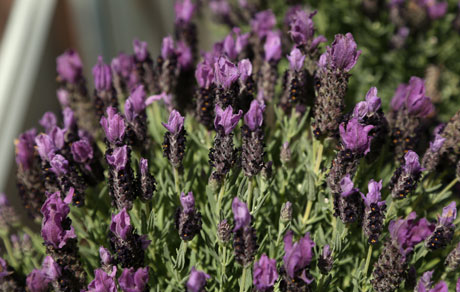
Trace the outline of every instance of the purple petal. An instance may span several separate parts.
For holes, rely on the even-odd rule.
[[[232,210],[234,217],[234,222],[235,224],[234,231],[236,231],[240,229],[250,225],[251,221],[251,216],[248,209],[246,204],[242,202],[236,197],[233,199],[232,206]]]
[[[305,58],[306,56],[302,54],[300,50],[299,49],[295,47],[287,57],[289,61],[290,65],[290,69],[298,72],[302,70],[304,63]]]
[[[253,100],[250,105],[250,109],[249,110],[244,116],[244,122],[246,126],[248,126],[251,131],[255,131],[256,129],[261,127],[263,123],[263,114],[265,109],[265,105],[264,104],[260,104],[257,100]]]

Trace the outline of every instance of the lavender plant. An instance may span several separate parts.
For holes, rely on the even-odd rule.
[[[360,78],[369,72],[373,53],[361,34],[344,33],[332,19],[328,31],[324,28],[325,16],[335,14],[318,2],[318,12],[299,5],[287,8],[284,1],[273,1],[271,11],[263,1],[207,0],[216,20],[229,27],[230,33],[208,51],[198,54],[198,29],[194,15],[204,9],[203,1],[177,0],[175,7],[175,35],[164,37],[158,58],[152,58],[146,43],[135,39],[132,54],[121,53],[107,65],[100,56],[93,68],[94,90],[90,95],[78,53],[70,49],[57,58],[58,88],[57,95],[63,109],[60,116],[47,112],[39,122],[42,127],[21,133],[16,142],[17,182],[19,194],[37,231],[22,222],[4,195],[0,195],[0,217],[2,245],[0,261],[0,291],[56,291],[141,292],[152,291],[261,291],[299,292],[304,291],[439,291],[460,291],[460,233],[457,212],[460,159],[460,114],[458,102],[447,102],[459,111],[448,121],[445,106],[436,100],[429,75],[424,79],[402,70],[399,87],[390,85],[382,78]],[[411,43],[406,39],[441,20],[446,11],[444,1],[391,1],[384,17],[379,14],[380,1],[358,1],[366,18],[390,17],[397,32],[388,42],[394,54]],[[334,41],[325,47],[326,38],[316,33],[314,15],[320,31]],[[374,75],[385,74],[385,67],[376,67]],[[355,90],[362,81],[363,91]]]

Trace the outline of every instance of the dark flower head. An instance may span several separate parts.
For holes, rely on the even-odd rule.
[[[253,67],[252,66],[251,61],[248,59],[244,59],[238,62],[238,67],[239,77],[240,79],[243,83],[247,81],[247,79],[251,76]]]
[[[73,111],[70,107],[67,107],[62,111],[64,128],[67,131],[69,131],[76,128],[76,121],[74,112]]]
[[[38,269],[34,269],[27,277],[26,282],[26,284],[28,291],[33,292],[44,292],[48,291],[48,285],[50,282],[45,275],[42,270]]]
[[[361,50],[357,50],[357,46],[351,33],[347,33],[346,35],[339,34],[335,36],[335,40],[330,47],[328,45],[326,52],[321,56],[320,61],[321,65],[326,65],[335,70],[341,70],[339,71],[349,72],[353,68],[357,61],[361,53]],[[322,58],[326,58],[322,60]]]
[[[69,93],[66,89],[62,88],[59,88],[56,93],[57,93],[57,97],[59,102],[62,107],[66,107],[70,105],[70,100]]]
[[[278,61],[281,57],[282,48],[281,47],[281,39],[280,34],[278,31],[274,32],[275,31],[269,31],[267,34],[266,40],[264,45],[265,59],[267,61]]]
[[[234,231],[236,231],[242,228],[249,226],[251,222],[251,216],[248,209],[247,205],[238,199],[238,197],[233,198],[232,206],[232,210],[234,217],[234,225],[235,223]]]
[[[68,239],[75,238],[76,236],[72,226],[69,230],[65,230],[62,225],[62,223],[67,216],[70,211],[70,209],[68,205],[64,203],[60,197],[60,192],[55,192],[57,193],[50,194],[41,209],[41,213],[42,213],[44,217],[42,223],[41,234],[46,244],[51,245],[55,248],[62,248],[66,244]]]
[[[404,156],[405,163],[403,167],[404,171],[411,174],[415,174],[419,173],[423,170],[421,166],[419,161],[419,157],[414,151],[410,150]]]
[[[146,60],[149,54],[148,51],[148,46],[147,42],[143,42],[136,39],[133,42],[134,55],[136,59],[138,62],[142,62]]]
[[[124,146],[118,147],[114,149],[113,153],[106,156],[106,159],[109,165],[110,165],[116,169],[116,171],[120,171],[123,170],[128,162],[128,147],[129,146],[125,145]]]
[[[389,225],[389,230],[392,241],[395,246],[399,247],[401,254],[404,256],[408,255],[413,249],[416,244],[425,240],[427,237],[431,235],[434,230],[435,226],[431,224],[424,218],[420,219],[417,223],[415,220],[417,215],[414,211],[408,215],[406,219],[400,219],[391,221]]]
[[[233,109],[230,105],[224,110],[219,106],[217,105],[215,109],[216,115],[214,122],[215,130],[219,130],[220,127],[224,132],[225,135],[228,135],[235,128],[243,114],[242,110],[239,110],[238,114],[233,114]]]
[[[50,136],[49,136],[45,134],[41,134],[37,136],[36,135],[35,142],[37,146],[37,150],[42,160],[46,161],[50,161],[51,159],[55,154],[57,150]]]
[[[197,67],[195,73],[195,77],[199,86],[202,88],[208,89],[210,85],[214,82],[214,74],[213,67],[206,62],[202,62],[197,65]]]
[[[71,149],[72,155],[74,160],[79,163],[87,163],[93,158],[94,152],[93,154],[93,149],[90,144],[88,140],[84,139],[82,139],[73,143],[72,142]]]
[[[183,211],[187,213],[188,212],[193,211],[195,208],[195,200],[192,192],[188,192],[187,196],[186,194],[182,192],[180,197],[180,201]]]
[[[304,63],[305,59],[305,55],[302,54],[300,50],[296,47],[294,47],[290,54],[287,57],[289,61],[290,67],[290,69],[294,71],[299,72],[302,70]]]
[[[186,70],[192,67],[193,63],[193,56],[191,48],[186,42],[182,41],[178,41],[177,44],[177,48],[176,52],[178,56],[178,62],[181,69]]]
[[[191,19],[192,18],[196,7],[195,6],[192,2],[191,0],[177,0],[174,6],[176,17],[176,23],[180,22],[189,23]]]
[[[421,117],[425,117],[431,113],[435,109],[429,97],[425,96],[425,87],[424,82],[421,78],[415,77],[411,77],[409,84],[406,90],[407,94],[406,101],[406,106],[410,114]]]
[[[449,227],[453,226],[453,222],[456,218],[457,214],[456,203],[455,201],[452,201],[449,205],[443,208],[442,214],[438,219],[439,224]]]
[[[95,272],[95,277],[93,281],[88,285],[88,289],[87,292],[117,292],[117,289],[115,279],[115,273],[112,272],[113,275],[109,275],[101,269],[96,269]],[[114,270],[116,273],[116,269],[114,266]]]
[[[265,109],[265,105],[264,104],[260,104],[257,100],[253,100],[250,105],[250,109],[248,111],[244,116],[244,122],[246,126],[248,126],[251,131],[255,131],[256,129],[261,127],[263,123],[263,114]]]
[[[262,254],[259,260],[254,263],[253,276],[253,283],[256,288],[260,291],[265,291],[270,288],[274,286],[274,284],[278,278],[278,275],[276,267],[276,260],[268,258],[267,254]]]
[[[30,169],[33,163],[35,149],[35,145],[36,129],[30,129],[20,135],[18,139],[15,141],[16,163],[24,169]]]
[[[390,104],[393,111],[397,111],[400,110],[405,103],[406,98],[407,94],[407,91],[408,85],[403,83],[398,86],[392,99]]]
[[[112,143],[118,142],[123,140],[125,133],[125,124],[122,116],[118,113],[114,107],[108,107],[106,111],[107,113],[107,117],[103,116],[100,121],[106,135],[108,141]]]
[[[166,36],[168,37],[163,38],[161,50],[161,55],[163,59],[168,59],[175,55],[176,54],[174,46],[174,41],[171,36]]]
[[[370,207],[371,205],[375,203],[376,204],[380,207],[386,204],[385,201],[380,201],[381,199],[382,179],[378,182],[375,181],[371,179],[368,185],[368,192],[366,196],[362,195],[362,197],[366,206]]]
[[[295,279],[297,272],[302,271],[300,277],[305,283],[309,284],[314,280],[307,277],[305,269],[310,263],[312,259],[313,255],[313,248],[315,244],[310,238],[309,232],[297,242],[293,244],[293,232],[289,231],[284,238],[284,244],[285,254],[283,258],[284,266],[287,274],[292,280]]]
[[[112,215],[112,218],[110,228],[111,232],[112,232],[120,238],[124,240],[126,240],[129,234],[132,230],[133,228],[130,222],[130,217],[126,210],[126,208],[123,208],[118,214],[114,215]]]
[[[251,21],[250,23],[252,31],[261,39],[263,38],[275,27],[276,23],[276,18],[272,11],[270,10],[263,10],[265,11],[258,12]]]
[[[111,69],[109,65],[105,64],[103,61],[103,57],[99,55],[97,64],[93,67],[92,72],[94,78],[94,82],[96,90],[101,91],[108,91],[111,89],[112,83]]]
[[[345,129],[344,123],[340,124],[339,131],[340,129],[340,136],[342,141],[345,148],[362,154],[367,154],[370,150],[370,143],[373,136],[369,136],[369,132],[375,127],[371,125],[364,126],[360,124],[357,118],[353,118],[347,122]]]
[[[112,257],[110,253],[107,249],[102,246],[100,246],[99,250],[99,254],[101,262],[104,265],[110,265],[112,262]]]
[[[174,110],[172,110],[169,117],[168,122],[169,123],[162,123],[162,124],[170,133],[175,134],[179,133],[183,129],[184,125],[184,119],[185,119],[178,111]]]
[[[209,275],[204,272],[196,270],[197,269],[193,266],[188,280],[186,285],[187,287],[187,292],[201,292],[205,286],[207,281],[210,277]]]
[[[447,138],[445,138],[439,134],[436,134],[434,141],[431,141],[429,145],[430,145],[430,150],[433,152],[438,152],[442,147],[446,139]]]
[[[134,268],[124,269],[121,275],[118,280],[121,288],[124,292],[142,292],[146,291],[147,286],[149,278],[148,271],[148,267],[143,267],[145,268],[140,268],[134,271]]]
[[[42,127],[44,128],[46,133],[49,133],[57,124],[57,120],[56,115],[52,112],[46,112],[42,117],[39,122]]]
[[[71,83],[75,83],[81,77],[82,73],[82,63],[80,58],[77,52],[73,50],[68,50],[57,58],[57,71],[60,77],[65,81]]]
[[[354,185],[350,175],[349,173],[342,178],[340,182],[341,192],[341,196],[346,197],[354,193],[359,192],[359,190],[358,188],[354,188]]]
[[[214,71],[215,77],[214,81],[217,85],[221,86],[225,89],[229,89],[231,86],[239,77],[238,67],[234,64],[226,57],[220,57],[214,64]]]
[[[52,171],[58,176],[60,176],[65,175],[68,171],[69,163],[62,155],[58,154],[52,158],[50,162],[51,170]]]
[[[48,281],[54,281],[58,279],[61,275],[61,268],[54,260],[51,256],[46,256],[42,264],[42,271],[45,275]]]
[[[131,94],[125,103],[125,115],[127,120],[131,122],[135,119],[135,117],[144,111],[146,107],[146,96],[143,85],[138,85],[131,93]]]

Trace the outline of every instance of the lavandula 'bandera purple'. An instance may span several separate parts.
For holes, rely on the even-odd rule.
[[[233,143],[233,134],[232,132],[238,123],[243,113],[241,110],[237,114],[233,114],[233,108],[230,106],[224,110],[219,106],[217,105],[215,110],[216,112],[216,116],[214,120],[214,126],[216,130],[216,134],[213,146],[210,150],[209,155],[209,161],[214,170],[211,177],[216,180],[221,181],[230,170],[236,162],[238,158],[238,154]]]
[[[395,150],[396,158],[402,160],[403,156],[409,150],[414,150],[418,144],[423,130],[423,125],[422,120],[434,111],[434,107],[429,97],[425,96],[425,88],[424,81],[417,77],[411,77],[408,85],[404,84],[399,85],[391,102],[391,111],[388,117],[388,119],[391,129],[391,139]]]
[[[396,199],[402,199],[404,198],[416,189],[417,185],[422,173],[423,169],[420,164],[418,155],[414,151],[409,150],[404,156],[405,163],[396,170],[391,179],[389,185],[391,192],[392,197]]]
[[[18,277],[17,273],[15,273],[4,259],[0,257],[0,287],[1,291],[23,292],[24,290],[23,284],[23,280]],[[38,288],[41,288],[43,286],[38,286]],[[28,284],[30,280],[28,280],[27,283]],[[31,292],[36,292],[32,290]],[[38,292],[42,291],[38,290]]]
[[[253,77],[253,67],[251,61],[248,59],[243,59],[238,62],[239,80],[239,94],[237,102],[237,107],[245,112],[247,112],[249,109],[251,101],[254,99],[255,83]]]
[[[300,238],[298,242],[293,243],[293,232],[289,231],[284,238],[284,246],[285,254],[283,258],[283,262],[282,275],[283,279],[280,286],[283,292],[311,291],[310,285],[314,280],[309,272],[309,266],[312,260],[314,253],[313,248],[315,244],[310,238],[310,234],[308,233],[303,237]]]
[[[238,263],[244,267],[249,266],[253,261],[258,248],[256,231],[251,225],[251,216],[248,209],[247,205],[235,197],[232,202],[232,210],[234,217],[233,242],[234,251],[235,255],[235,259]]]
[[[144,90],[144,85],[139,85],[136,89],[131,92],[131,94],[125,103],[125,116],[127,124],[127,140],[128,144],[138,147],[145,151],[149,146],[149,141],[147,135],[147,129],[146,98],[146,94]]]
[[[147,43],[136,39],[133,42],[134,55],[133,58],[135,65],[137,75],[143,84],[145,89],[152,93],[159,91],[158,86],[158,82],[157,78],[158,78],[155,74],[153,61],[147,47]]]
[[[186,138],[186,131],[184,125],[184,118],[177,110],[172,110],[167,123],[161,123],[167,130],[164,136],[164,140],[162,145],[163,149],[163,153],[165,157],[167,157],[173,167],[180,170],[182,167],[182,161],[185,154]]]
[[[120,264],[123,268],[132,267],[136,268],[144,266],[144,251],[150,243],[146,235],[139,236],[135,231],[125,207],[118,214],[112,215],[112,219],[109,232],[110,245],[114,255],[114,262]]]
[[[196,5],[190,0],[181,0],[176,2],[174,6],[175,12],[175,35],[177,40],[184,42],[187,46],[191,48],[193,59],[195,61],[198,57],[198,51],[197,44],[198,46],[197,34],[197,30],[196,26],[192,21],[192,19],[196,9]]]
[[[15,147],[17,170],[16,174],[18,190],[24,206],[28,214],[33,218],[38,218],[41,216],[40,209],[45,200],[45,187],[43,182],[41,179],[41,160],[37,150],[35,150],[35,145],[36,129],[31,129],[21,134],[15,142]]]
[[[433,250],[445,247],[452,241],[454,234],[455,230],[455,226],[452,222],[456,219],[457,213],[456,204],[455,200],[448,205],[449,206],[444,207],[441,216],[438,217],[438,221],[436,225],[435,229],[431,235],[427,238],[425,242],[427,247]]]
[[[209,275],[202,271],[197,270],[195,267],[192,267],[188,281],[187,280],[186,286],[187,292],[204,292],[206,291],[205,287],[208,279],[210,279]]]
[[[258,99],[262,102],[269,102],[273,100],[275,95],[275,89],[278,77],[278,71],[277,67],[278,63],[281,58],[282,51],[281,42],[281,36],[279,31],[269,31],[266,36],[264,46],[264,57],[258,76],[257,84],[258,94],[262,97]]]
[[[368,185],[368,192],[366,196],[361,193],[365,206],[363,222],[363,230],[368,239],[369,244],[376,244],[383,229],[384,219],[385,217],[386,203],[381,197],[382,181],[377,182],[373,180],[371,180]]]
[[[98,269],[94,270],[95,276],[94,280],[90,282],[86,291],[87,292],[118,292],[115,278],[116,276],[116,269],[114,266],[114,269],[112,273],[107,273],[103,270],[102,269]]]
[[[136,270],[133,268],[127,268],[123,269],[122,273],[119,278],[118,281],[122,291],[127,292],[145,292],[149,291],[148,281],[149,279],[148,271],[148,267],[143,268],[139,268]]]
[[[351,223],[356,222],[361,223],[364,210],[363,200],[359,191],[359,189],[355,188],[353,183],[349,174],[346,174],[340,182],[341,193],[334,193],[334,216],[339,217],[343,223]]]
[[[205,60],[198,64],[195,73],[195,77],[198,84],[198,88],[195,95],[196,97],[196,115],[199,121],[209,130],[213,129],[214,107],[215,92],[214,91],[215,84],[214,83],[214,71],[212,64],[210,64]]]
[[[95,87],[94,92],[94,102],[96,113],[99,118],[103,116],[105,112],[107,107],[118,107],[118,103],[116,91],[112,83],[112,75],[110,66],[104,63],[102,56],[99,56],[97,64],[93,67],[92,72],[94,79],[94,83]]]
[[[276,25],[276,17],[271,10],[265,10],[257,13],[253,17],[250,22],[251,30],[251,34],[249,39],[250,47],[254,56],[253,61],[254,71],[257,76],[264,61],[264,44],[266,40],[268,33],[274,29]]]
[[[281,98],[281,106],[285,112],[289,113],[292,108],[298,105],[298,109],[300,112],[304,112],[308,101],[307,94],[307,74],[304,68],[305,57],[302,53],[299,48],[293,48],[289,55],[287,57],[289,61],[289,69],[287,69],[284,75],[283,84],[283,94]]]
[[[60,197],[59,192],[49,194],[41,210],[43,217],[41,232],[46,248],[47,252],[59,266],[63,270],[59,278],[60,291],[80,291],[86,283],[86,274],[80,262],[77,240],[74,229],[71,225],[71,220],[67,216],[70,211],[69,207]],[[70,288],[72,290],[64,290]]]
[[[253,274],[253,283],[257,291],[264,292],[273,291],[273,287],[275,283],[279,276],[276,267],[276,260],[268,258],[267,254],[262,254],[259,260],[254,263]]]
[[[113,78],[113,84],[117,92],[118,98],[119,100],[123,100],[138,84],[140,82],[140,78],[137,71],[134,56],[123,53],[121,53],[111,61],[111,66]]]
[[[431,279],[434,271],[432,270],[433,271],[428,271],[423,274],[416,286],[414,291],[417,292],[448,292],[448,287],[446,283],[447,282],[442,281],[438,282],[435,286]]]
[[[403,279],[408,267],[409,260],[415,245],[425,240],[434,230],[434,225],[430,224],[424,217],[416,222],[416,212],[411,212],[406,219],[400,219],[391,221],[389,227],[390,237],[385,243],[383,250],[374,266],[372,284],[375,291],[380,292],[389,292],[396,291]]]
[[[429,147],[425,152],[422,159],[422,166],[429,172],[434,171],[439,163],[441,156],[441,149],[446,139],[447,138],[443,138],[440,134],[436,134],[434,140],[430,142]]]
[[[262,126],[263,124],[263,116],[265,108],[265,105],[261,104],[256,100],[252,100],[249,111],[244,116],[244,124],[242,128],[242,147],[241,162],[243,170],[246,176],[251,177],[258,174],[264,166],[264,157],[265,153],[264,148],[264,134]]]
[[[28,291],[33,292],[43,292],[50,291],[51,286],[54,291],[68,291],[65,286],[61,287],[61,283],[59,281],[62,275],[62,270],[60,266],[55,262],[51,256],[46,256],[43,261],[41,269],[34,269],[28,276],[26,280],[27,287]],[[12,291],[10,290],[4,290],[7,291]]]
[[[326,52],[322,54],[318,62],[318,69],[316,73],[319,84],[317,88],[317,95],[314,108],[314,121],[313,125],[314,131],[316,137],[326,136],[331,137],[337,134],[340,122],[342,121],[345,104],[344,100],[348,85],[349,72],[355,65],[361,53],[361,50],[357,50],[357,46],[350,32],[345,35],[336,35],[333,43],[327,47]]]
[[[341,188],[340,183],[347,173],[352,178],[356,171],[360,159],[369,152],[372,138],[369,133],[375,127],[371,125],[364,126],[360,123],[357,118],[353,118],[346,123],[340,125],[341,149],[332,163],[331,169],[327,178],[327,183],[333,194],[341,194]]]
[[[222,56],[215,60],[214,65],[214,82],[216,87],[215,92],[215,104],[224,109],[230,106],[235,107],[237,101],[237,97],[239,92],[239,85],[238,81],[239,75],[238,67],[233,63],[226,57]]]
[[[445,265],[446,265],[448,269],[453,270],[459,269],[457,268],[460,267],[460,241],[455,248],[449,253],[445,260]]]
[[[91,136],[98,137],[99,129],[97,122],[93,104],[89,97],[86,85],[86,81],[83,75],[83,66],[79,54],[73,50],[68,50],[57,58],[57,71],[58,75],[57,80],[58,81],[60,90],[65,90],[68,95],[67,102],[68,100],[68,106],[70,106],[76,115],[79,128],[87,131],[93,135]],[[63,108],[67,107],[63,104]]]
[[[149,169],[148,160],[144,158],[141,158],[139,163],[139,167],[137,175],[137,181],[139,188],[139,194],[140,198],[144,201],[147,201],[151,199],[156,189],[156,181],[152,174],[150,173]]]
[[[169,36],[162,39],[163,40],[161,49],[161,53],[157,60],[157,71],[156,73],[158,77],[159,91],[167,94],[171,94],[176,86],[177,78],[180,72],[180,68],[178,65],[178,55],[176,51],[173,38]]]
[[[195,204],[195,200],[192,192],[190,192],[186,195],[182,192],[180,196],[180,200],[181,208],[177,209],[175,217],[175,225],[177,229],[182,240],[187,241],[191,241],[194,237],[194,236],[200,232],[202,224],[201,213],[196,210]]]

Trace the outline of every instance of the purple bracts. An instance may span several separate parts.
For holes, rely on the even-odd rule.
[[[102,246],[99,249],[99,254],[102,265],[110,265],[112,262],[112,257],[110,253],[107,249]]]
[[[186,285],[187,289],[187,292],[202,292],[205,286],[208,279],[210,279],[210,276],[204,272],[198,270],[194,267],[193,266],[188,280]]]
[[[55,192],[57,193],[50,194],[44,204],[41,210],[44,217],[43,219],[42,226],[41,234],[46,244],[51,245],[55,248],[60,248],[64,247],[68,240],[76,237],[74,230],[72,226],[70,226],[70,229],[64,229],[63,225],[62,225],[67,216],[70,211],[68,205],[63,202],[60,197],[60,192]]]
[[[163,38],[161,50],[161,54],[162,58],[166,60],[167,59],[173,57],[176,53],[174,46],[174,41],[171,36],[170,36]]]
[[[234,225],[235,223],[234,231],[241,230],[239,229],[244,228],[251,225],[251,216],[248,209],[247,205],[238,199],[238,197],[233,198],[232,206],[232,210],[234,217]]]
[[[48,285],[50,282],[43,271],[38,269],[34,269],[27,277],[26,282],[26,284],[28,291],[33,292],[44,292],[48,291]]]
[[[149,55],[147,47],[148,46],[147,42],[143,42],[136,39],[133,42],[134,55],[137,62],[144,62],[148,57]]]
[[[52,112],[46,112],[42,117],[39,122],[42,127],[44,128],[46,133],[48,134],[53,128],[57,126],[57,120],[56,115]]]
[[[299,72],[303,69],[304,61],[305,61],[305,57],[299,49],[295,47],[287,57],[289,61],[290,67],[290,69],[294,71]]]
[[[265,105],[261,104],[256,100],[252,100],[249,111],[244,115],[244,124],[252,131],[254,131],[262,126],[263,122],[263,114],[265,109]]]
[[[335,40],[330,47],[328,45],[326,52],[321,55],[319,62],[319,67],[328,67],[332,69],[345,72],[349,72],[353,68],[357,61],[361,53],[361,50],[357,50],[357,46],[351,33],[347,33],[346,35],[339,34],[335,36]]]
[[[115,235],[124,240],[126,240],[128,236],[132,231],[133,228],[130,222],[130,218],[128,212],[127,214],[126,208],[123,208],[118,214],[114,215],[112,215],[112,218],[110,227],[110,231],[112,231]]]
[[[357,153],[363,154],[367,154],[370,150],[370,144],[372,137],[368,133],[375,127],[371,125],[364,126],[360,124],[357,118],[353,118],[347,122],[346,129],[343,123],[339,126],[341,140],[346,149],[350,150]]]
[[[169,132],[173,134],[177,134],[182,131],[182,130],[184,126],[184,119],[185,119],[178,111],[174,110],[171,111],[171,112],[167,123],[162,123],[162,124]]]
[[[124,292],[145,292],[148,285],[149,274],[148,276],[148,267],[144,268],[140,268],[134,271],[134,268],[124,269],[121,275],[118,280],[121,288]]]
[[[273,287],[279,275],[278,275],[276,267],[276,260],[268,258],[267,254],[262,254],[259,260],[254,263],[253,274],[253,283],[258,291],[265,291],[270,288]]]
[[[77,52],[73,50],[68,50],[57,58],[57,67],[56,69],[60,77],[65,81],[71,83],[76,83],[82,75],[82,63],[80,58]]]
[[[176,23],[180,22],[189,23],[193,15],[196,8],[196,7],[192,2],[191,0],[176,0],[174,7],[175,12],[176,16]]]
[[[99,55],[97,64],[93,67],[92,72],[94,78],[94,82],[96,90],[99,91],[108,91],[111,89],[112,85],[112,81],[111,70],[110,66],[104,63],[103,60],[102,56],[100,56]]]
[[[117,113],[116,109],[112,107],[107,107],[107,117],[103,116],[100,121],[106,135],[107,140],[111,143],[114,144],[122,142],[125,134],[125,123],[122,116]]]
[[[124,170],[128,162],[128,147],[129,146],[125,145],[124,146],[115,148],[112,154],[110,154],[106,155],[106,159],[109,165],[113,167],[116,171],[119,171]]]
[[[115,278],[114,279],[115,275],[113,272],[114,275],[109,275],[101,269],[96,269],[95,272],[95,277],[93,281],[88,285],[88,288],[86,292],[117,292],[117,288]],[[116,267],[114,271],[116,272]]]
[[[282,49],[281,46],[281,40],[280,33],[271,31],[269,32],[268,32],[264,46],[265,57],[265,61],[269,62],[273,61],[276,62],[280,60],[281,56]]]
[[[247,81],[250,76],[251,78],[253,68],[252,65],[251,61],[248,59],[244,59],[238,62],[238,68],[239,76],[240,80],[244,83]]]
[[[213,67],[206,62],[202,62],[197,65],[197,67],[195,73],[195,77],[199,86],[202,88],[208,89],[210,86],[214,81],[214,74]]]
[[[20,135],[18,139],[15,141],[16,155],[16,162],[23,170],[27,170],[31,168],[33,163],[35,148],[34,150],[35,143],[35,139],[37,131],[34,129],[30,129]]]
[[[326,41],[325,37],[321,35],[315,38],[314,35],[315,32],[313,20],[312,19],[315,14],[316,16],[316,11],[309,14],[304,10],[300,9],[296,9],[293,13],[288,19],[290,28],[289,34],[293,42],[298,46],[305,46],[306,51],[312,52],[316,50],[317,46],[321,43]]]
[[[285,256],[283,257],[284,267],[287,274],[291,280],[295,280],[297,277],[309,285],[313,280],[307,276],[307,272],[306,270],[312,259],[313,255],[313,248],[315,244],[310,238],[309,232],[297,242],[293,244],[293,232],[289,231],[284,238],[284,242]]]
[[[72,155],[74,160],[79,163],[89,163],[93,158],[94,154],[93,149],[89,141],[85,139],[82,139],[73,143],[72,142],[71,149]]]
[[[192,192],[188,192],[187,196],[186,194],[182,192],[180,196],[180,202],[184,212],[189,212],[195,209],[195,201]]]
[[[224,89],[229,89],[234,82],[239,78],[238,67],[225,57],[220,57],[214,64],[214,71],[215,77],[214,81],[217,85],[222,87]]]
[[[257,13],[250,23],[252,31],[261,39],[263,38],[275,27],[276,23],[276,18],[272,11],[270,10],[266,10]]]
[[[214,125],[216,130],[221,131],[226,135],[230,134],[236,126],[238,123],[240,119],[243,114],[242,110],[238,110],[238,114],[233,114],[233,109],[230,105],[224,111],[220,106],[216,106],[215,110],[216,114],[215,120],[214,121]]]

